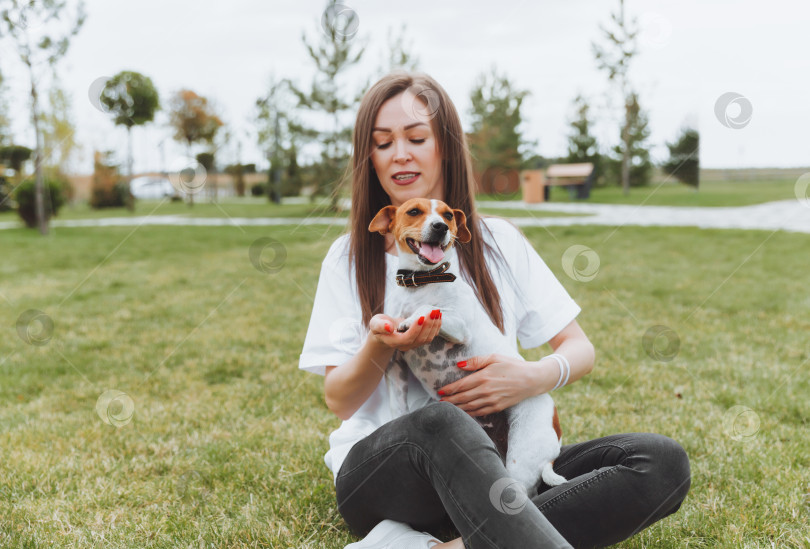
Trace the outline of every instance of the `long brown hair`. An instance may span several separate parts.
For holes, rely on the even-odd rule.
[[[481,218],[475,209],[473,172],[469,150],[457,111],[444,89],[427,74],[398,71],[385,76],[368,90],[361,101],[353,134],[353,154],[351,170],[352,200],[350,223],[350,257],[355,269],[364,325],[368,326],[372,316],[383,312],[385,292],[385,278],[379,275],[386,272],[385,255],[385,239],[381,234],[368,232],[368,225],[380,209],[391,203],[378,178],[371,161],[373,143],[372,130],[379,110],[386,101],[408,90],[419,99],[431,115],[434,134],[437,138],[441,160],[441,173],[444,180],[444,199],[451,207],[464,210],[472,238],[469,243],[457,246],[461,274],[470,285],[495,325],[503,332],[504,322],[499,293],[486,266],[483,250],[502,260],[500,250],[495,250],[483,241]]]

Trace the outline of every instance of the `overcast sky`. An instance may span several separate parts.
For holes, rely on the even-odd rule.
[[[702,167],[785,167],[810,165],[810,101],[810,51],[806,38],[810,21],[810,5],[800,1],[627,0],[626,13],[641,22],[640,54],[633,62],[630,77],[650,118],[653,159],[666,159],[665,141],[674,141],[684,123],[700,129]],[[170,94],[185,87],[214,100],[230,130],[242,140],[241,160],[265,166],[264,154],[255,146],[254,101],[265,92],[271,73],[306,86],[315,71],[301,39],[302,33],[317,41],[325,0],[245,0],[181,2],[176,0],[86,0],[87,21],[59,68],[62,85],[72,96],[74,119],[83,151],[75,165],[78,171],[91,172],[93,148],[126,151],[125,132],[91,104],[88,93],[94,82],[123,70],[135,70],[152,78],[166,107]],[[597,70],[590,43],[601,38],[600,23],[607,24],[619,1],[595,0],[490,1],[468,0],[385,2],[378,0],[344,0],[360,17],[356,40],[367,45],[362,65],[341,81],[341,86],[353,95],[385,61],[388,35],[405,24],[411,52],[419,59],[419,68],[433,76],[449,93],[469,130],[470,91],[478,75],[494,65],[518,87],[531,93],[524,103],[524,135],[537,141],[537,152],[548,157],[565,153],[574,97],[580,92],[593,103],[598,135],[604,149],[618,141],[618,110],[609,108],[606,76]],[[164,111],[152,126],[134,131],[136,170],[159,169],[185,152],[172,140]],[[0,65],[9,81],[15,132],[20,142],[33,146],[33,135],[27,126],[27,77],[17,59],[11,59],[7,43],[0,49]],[[235,161],[238,153],[235,139],[232,146],[219,153],[219,163]],[[717,117],[716,103],[725,96],[728,107]]]

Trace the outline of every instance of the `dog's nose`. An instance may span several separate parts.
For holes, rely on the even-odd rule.
[[[439,233],[443,234],[447,232],[448,231],[448,227],[445,223],[441,222],[434,222],[431,226],[433,230]]]

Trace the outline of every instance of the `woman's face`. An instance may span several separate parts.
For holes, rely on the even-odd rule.
[[[424,104],[408,90],[384,102],[377,115],[372,134],[372,163],[384,190],[390,198],[392,205],[397,206],[412,198],[432,198],[444,200],[444,183],[441,171],[441,161],[437,140]]]

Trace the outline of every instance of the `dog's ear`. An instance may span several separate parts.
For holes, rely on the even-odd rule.
[[[471,234],[469,230],[466,225],[466,216],[463,211],[454,208],[453,213],[457,227],[457,240],[462,243],[468,243],[471,239]]]
[[[391,231],[397,208],[394,206],[390,205],[381,209],[370,223],[368,230],[371,232],[378,232],[384,235]]]

